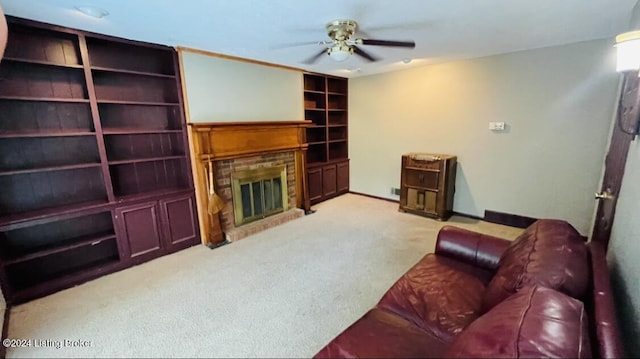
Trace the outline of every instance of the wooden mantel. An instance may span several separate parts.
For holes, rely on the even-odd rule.
[[[307,148],[305,128],[311,125],[311,121],[274,121],[270,122],[241,122],[219,123],[193,123],[189,125],[194,136],[194,145],[194,149],[201,160],[209,159],[220,160],[254,155],[267,152],[297,151]]]
[[[309,210],[308,190],[305,177],[305,169],[307,144],[305,128],[311,125],[311,121],[267,121],[263,122],[227,122],[205,123],[189,123],[189,130],[196,195],[202,240],[204,244],[214,246],[224,241],[223,235],[218,216],[210,216],[207,212],[208,199],[207,186],[204,176],[205,164],[210,161],[216,161],[257,155],[259,154],[291,151],[295,153],[296,192],[297,206]]]

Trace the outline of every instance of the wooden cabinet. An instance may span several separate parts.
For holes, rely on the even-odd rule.
[[[159,201],[164,235],[166,244],[170,251],[177,250],[186,245],[192,244],[194,241],[198,241],[198,234],[196,208],[193,196],[190,195],[186,196],[181,196],[174,198],[163,199]]]
[[[119,232],[118,237],[124,248],[124,257],[132,259],[136,263],[156,257],[160,254],[172,252],[192,244],[198,240],[194,199],[193,195],[162,199],[158,201],[147,202],[124,207],[117,208],[115,212]]]
[[[308,177],[309,193],[311,203],[314,204],[348,192],[349,190],[349,162],[346,160],[341,162],[336,162],[312,167],[307,170]]]
[[[452,214],[454,192],[455,190],[456,156],[447,155],[416,153],[410,153],[402,156],[401,179],[400,210],[441,220],[447,220]]]
[[[306,135],[309,146],[307,152],[307,172],[309,187],[310,199],[313,204],[349,191],[348,168],[348,79],[316,74],[304,73],[304,97],[305,119],[312,121],[312,125],[306,129]]]
[[[322,168],[323,190],[323,197],[331,197],[335,195],[337,191],[336,174],[336,166],[334,163],[333,165],[323,166]]]
[[[342,162],[336,164],[336,179],[337,191],[340,193],[345,193],[349,191],[349,163],[350,162],[346,161]]]
[[[133,42],[9,17],[9,39],[5,57],[0,64],[0,189],[0,282],[8,303],[22,302],[128,266],[131,258],[151,258],[185,246],[199,243],[193,203],[193,190],[176,51],[169,47]]]
[[[311,168],[307,170],[308,176],[309,195],[311,203],[316,203],[321,200],[322,200],[323,196],[323,184],[322,167],[314,167],[316,168]]]
[[[157,202],[149,202],[116,209],[116,218],[118,223],[120,242],[124,245],[126,258],[133,258],[155,252],[159,252],[161,248],[161,237]]]

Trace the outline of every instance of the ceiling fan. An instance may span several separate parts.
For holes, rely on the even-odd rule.
[[[326,25],[327,34],[331,39],[331,41],[322,41],[316,43],[327,47],[304,61],[305,64],[314,64],[322,55],[326,54],[336,61],[343,61],[353,54],[358,55],[371,62],[379,60],[358,46],[359,45],[386,46],[391,47],[415,48],[415,41],[409,41],[376,40],[372,39],[353,38],[358,26],[356,20],[335,20]]]

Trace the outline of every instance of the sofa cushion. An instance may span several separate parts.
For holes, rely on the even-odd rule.
[[[428,254],[398,280],[385,294],[378,304],[378,307],[395,313],[401,316],[446,342],[450,342],[471,322],[479,316],[486,282],[481,269],[450,258],[432,254]]]
[[[587,248],[585,242],[578,232],[566,221],[545,219],[537,221],[526,229],[505,251],[501,257],[496,274],[489,284],[483,302],[483,312],[487,311],[524,286],[538,284],[558,290],[575,298],[581,299],[585,295],[588,288],[589,273]]]
[[[364,357],[368,358],[383,357],[408,358],[440,358],[448,346],[435,337],[417,327],[403,318],[380,309],[374,308],[340,334],[316,354],[313,358],[343,358]]]
[[[552,289],[536,285],[524,288],[517,293],[509,297],[479,318],[457,337],[444,356],[448,357],[479,358],[489,357],[494,358],[543,357],[585,358],[591,357],[591,353],[587,320],[582,302]]]

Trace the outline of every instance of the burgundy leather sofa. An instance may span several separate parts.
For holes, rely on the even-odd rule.
[[[341,357],[391,357],[396,358],[419,357],[424,358],[447,357],[566,357],[577,358],[624,357],[616,320],[604,249],[597,243],[586,243],[574,228],[565,221],[553,220],[539,220],[529,227],[515,241],[511,241],[450,226],[443,227],[438,235],[435,253],[427,255],[402,276],[385,294],[378,304],[340,334],[316,354],[316,358]]]

